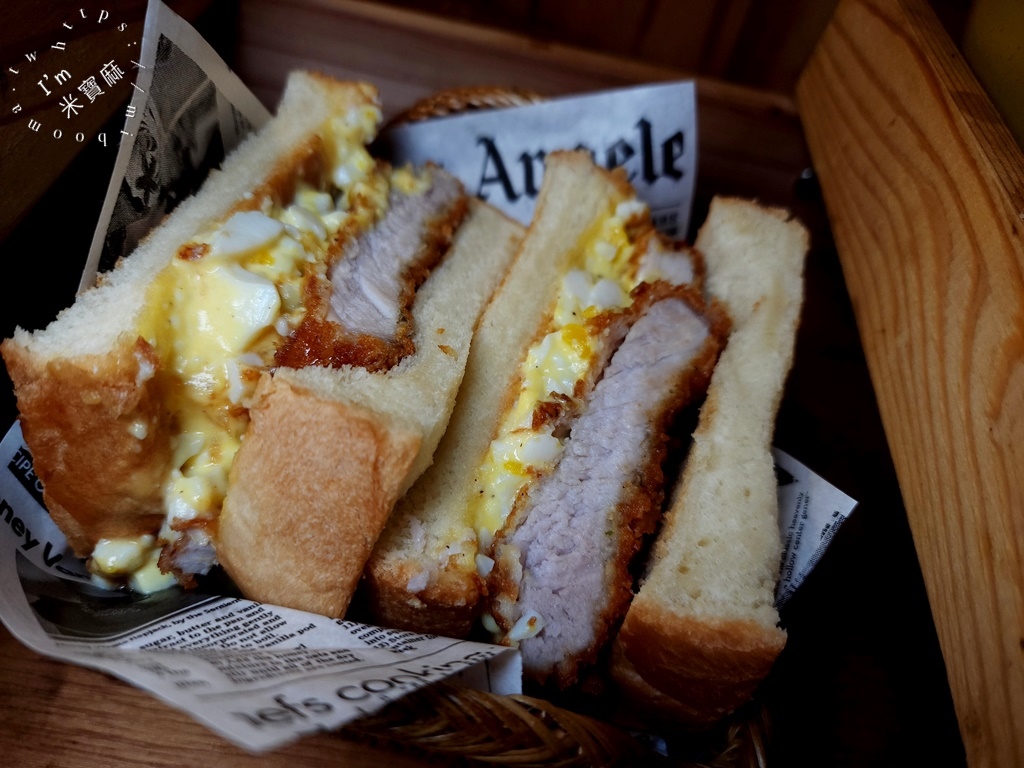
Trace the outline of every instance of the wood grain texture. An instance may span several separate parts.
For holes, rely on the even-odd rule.
[[[0,240],[5,239],[35,203],[83,149],[98,151],[100,131],[108,135],[103,139],[115,148],[117,131],[123,123],[122,112],[132,91],[127,78],[110,85],[100,77],[100,69],[106,61],[115,61],[123,70],[129,70],[129,42],[139,43],[147,4],[142,0],[125,0],[105,7],[87,3],[84,8],[58,3],[40,4],[31,0],[7,0],[3,7],[3,23],[0,28],[0,176],[5,194],[0,199]],[[167,5],[192,23],[210,6],[210,0],[169,0]],[[76,87],[89,75],[99,79],[103,98],[87,99]],[[77,109],[64,111],[59,100],[67,95],[78,98]],[[60,72],[73,76],[58,87]],[[35,129],[30,128],[32,120],[41,125]],[[128,25],[122,33],[117,27],[122,24]]]
[[[413,768],[424,765],[422,759],[333,734],[311,736],[259,756],[239,749],[182,712],[163,703],[147,693],[99,672],[44,658],[19,643],[0,624],[0,701],[4,702],[4,721],[0,733],[0,763],[25,768],[92,765],[107,768],[181,768],[185,766],[312,768],[325,765],[341,765],[364,768],[386,765],[390,768]]]
[[[522,34],[532,38],[612,54],[692,72],[705,77],[722,77],[748,86],[791,93],[797,77],[833,11],[837,0],[493,0],[485,3],[478,0],[360,0],[423,12]],[[932,0],[939,5],[964,4],[964,0]]]
[[[302,66],[317,66],[328,74],[344,77],[369,74],[382,93],[385,117],[440,88],[482,84],[526,87],[548,95],[593,89],[676,79],[684,75],[677,70],[545,42],[494,29],[385,6],[351,0],[248,0],[240,5],[235,66],[251,89],[269,105],[275,104],[289,70]]]
[[[922,0],[843,0],[799,83],[797,95],[811,151],[820,178],[926,584],[968,758],[973,766],[1024,765],[1024,161],[1024,157],[958,52]]]
[[[349,0],[248,0],[240,5],[235,70],[267,106],[276,104],[289,71],[297,67],[317,69],[342,78],[370,80],[380,89],[386,119],[440,89],[459,86],[517,86],[551,97],[691,77],[688,73],[561,45],[547,44],[519,35],[396,8]],[[789,204],[793,186],[809,159],[795,105],[790,97],[746,88],[711,79],[696,80],[700,123],[700,185],[719,193],[756,196],[770,203]]]

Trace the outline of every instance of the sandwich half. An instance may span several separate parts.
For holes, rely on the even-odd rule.
[[[640,584],[616,639],[614,677],[636,706],[668,698],[675,717],[700,723],[715,721],[751,697],[787,641],[774,602],[780,557],[777,491],[770,448],[782,390],[791,365],[803,294],[803,265],[808,246],[808,233],[788,212],[737,199],[716,198],[695,242],[706,261],[706,291],[727,306],[734,326],[713,374],[685,467]]]
[[[521,229],[487,206],[470,202],[458,182],[438,168],[394,169],[371,158],[366,149],[381,120],[375,88],[302,72],[291,74],[276,117],[239,147],[193,198],[184,202],[110,273],[41,331],[18,330],[0,348],[15,386],[22,425],[50,513],[100,582],[149,591],[205,573],[219,561],[248,597],[337,616],[343,615],[366,559],[396,499],[426,467],[451,412],[475,324],[515,250]]]
[[[464,637],[484,613],[487,582],[494,567],[495,538],[510,519],[518,500],[536,478],[553,470],[564,453],[569,426],[585,406],[610,357],[638,313],[630,308],[644,284],[657,281],[699,285],[702,266],[698,252],[663,241],[654,231],[649,214],[622,175],[598,168],[584,152],[557,152],[549,155],[534,219],[506,279],[485,312],[472,346],[462,391],[434,464],[400,501],[371,558],[366,574],[368,603],[381,624]],[[509,640],[488,609],[486,623],[498,638]],[[703,303],[696,291],[680,300],[702,312]]]

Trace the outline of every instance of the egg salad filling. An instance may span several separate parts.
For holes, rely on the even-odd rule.
[[[595,372],[601,325],[590,321],[606,312],[625,308],[631,303],[630,292],[639,283],[637,243],[630,236],[630,220],[646,211],[645,204],[631,199],[620,204],[597,224],[591,233],[581,240],[575,268],[566,273],[561,281],[552,318],[542,338],[528,350],[520,369],[520,389],[513,406],[504,417],[476,475],[477,492],[470,507],[482,551],[489,551],[494,534],[504,525],[518,497],[532,479],[551,471],[560,458],[567,435],[545,413],[563,408]],[[484,556],[485,562],[477,565],[483,574],[494,563]]]
[[[228,475],[248,424],[248,408],[259,378],[273,363],[275,349],[301,322],[306,312],[302,299],[307,276],[326,274],[330,252],[340,233],[350,236],[366,230],[386,213],[389,187],[413,191],[427,184],[407,168],[383,174],[366,149],[382,116],[376,106],[362,106],[332,120],[324,134],[324,178],[321,189],[300,181],[287,205],[265,197],[254,210],[238,210],[218,224],[196,234],[158,275],[148,294],[139,335],[156,350],[162,363],[156,382],[174,424],[172,469],[163,489],[165,521],[159,535],[98,541],[89,563],[96,583],[108,587],[127,583],[132,590],[147,593],[175,584],[175,575],[162,572],[158,563],[163,546],[175,543],[187,528],[193,537],[206,535],[203,526],[217,517],[228,489]],[[150,427],[139,420],[128,427],[135,437],[143,440]]]

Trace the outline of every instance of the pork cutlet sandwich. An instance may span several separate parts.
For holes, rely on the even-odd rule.
[[[649,218],[621,177],[598,169],[580,153],[549,155],[537,211],[511,271],[483,316],[469,359],[463,390],[434,464],[399,503],[366,569],[371,604],[382,623],[460,636],[482,621],[497,641],[520,647],[527,677],[567,687],[613,638],[614,679],[638,706],[661,701],[659,715],[700,722],[715,720],[749,697],[786,642],[773,604],[780,549],[770,443],[780,396],[790,366],[803,293],[802,274],[808,232],[786,212],[735,199],[716,199],[693,249],[669,245],[653,234]],[[659,525],[666,486],[662,471],[667,427],[681,407],[700,400],[708,387],[694,443],[664,522]],[[638,595],[630,565],[638,554],[647,558]],[[650,555],[642,549],[643,537],[657,531]]]
[[[678,410],[703,394],[729,325],[723,312],[703,299],[698,289],[702,265],[696,251],[672,246],[655,234],[648,214],[621,174],[601,170],[583,153],[549,154],[535,216],[515,263],[485,313],[473,345],[459,402],[433,465],[400,502],[367,567],[370,604],[384,624],[462,636],[481,620],[499,642],[520,646],[527,676],[570,685],[582,665],[593,661],[624,613],[632,593],[631,561],[660,515],[667,427]]]
[[[792,358],[803,295],[803,268],[809,234],[786,210],[765,208],[745,200],[715,199],[695,243],[706,259],[706,289],[728,308],[734,327],[714,372],[682,476],[650,556],[639,588],[615,641],[612,674],[635,708],[651,710],[649,714],[697,723],[713,722],[749,699],[787,642],[774,604],[780,557],[777,490],[770,450],[775,419]]]
[[[16,390],[21,423],[50,512],[97,578],[148,591],[207,572],[218,561],[249,598],[339,616],[344,613],[370,551],[395,502],[427,466],[449,418],[479,314],[502,278],[522,229],[485,205],[469,200],[458,182],[438,168],[394,169],[371,158],[366,149],[381,117],[373,87],[297,72],[290,77],[276,117],[239,147],[193,198],[184,202],[128,256],[43,331],[18,330],[0,348]]]

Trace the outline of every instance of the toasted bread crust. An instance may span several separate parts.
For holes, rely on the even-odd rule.
[[[670,726],[678,729],[681,724],[690,723],[699,729],[711,723],[707,713],[690,707],[656,688],[644,679],[625,655],[620,641],[616,639],[611,646],[609,669],[611,684],[621,696],[620,709],[616,714],[616,720],[625,725],[632,725],[644,730],[654,730],[659,727]]]
[[[393,422],[356,404],[326,400],[268,373],[259,384],[250,413],[251,424],[232,468],[230,488],[219,521],[217,552],[221,564],[247,597],[337,617],[343,616],[378,535],[384,525],[422,440],[418,431]]]
[[[169,468],[171,453],[166,417],[160,407],[153,376],[160,364],[153,349],[145,341],[124,336],[108,355],[93,355],[42,362],[23,346],[8,338],[0,347],[10,375],[15,385],[24,437],[33,455],[37,474],[43,485],[46,506],[79,557],[88,556],[97,539],[131,537],[158,531],[163,519],[162,480]]]
[[[750,698],[759,682],[767,675],[786,642],[786,633],[781,629],[742,619],[716,619],[679,615],[652,602],[634,600],[616,640],[634,670],[650,687],[675,700],[680,716],[692,722],[713,723]],[[615,674],[619,680],[637,682],[626,664]]]
[[[464,637],[470,634],[476,620],[476,609],[482,593],[481,581],[474,570],[469,571],[453,563],[451,568],[437,572],[435,581],[419,592],[410,591],[406,586],[419,574],[419,566],[409,559],[389,562],[379,562],[373,567],[366,570],[365,585],[375,619],[385,626],[451,637]]]

